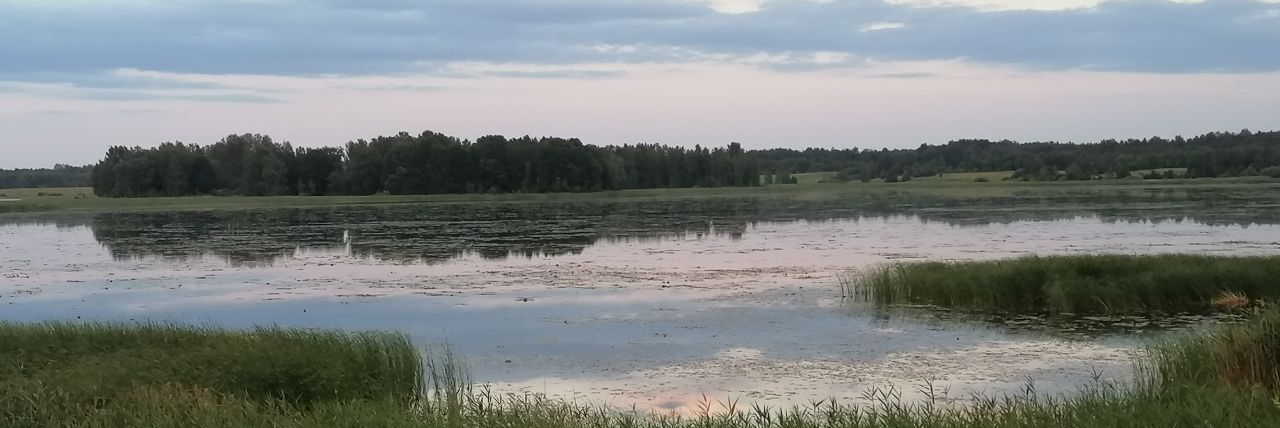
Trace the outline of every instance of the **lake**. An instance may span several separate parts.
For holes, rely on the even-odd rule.
[[[1022,314],[959,315],[921,308],[877,308],[841,299],[838,277],[890,261],[986,259],[1036,254],[1181,252],[1246,255],[1280,253],[1280,190],[1264,187],[1233,189],[1129,189],[955,197],[896,192],[858,192],[781,196],[464,204],[413,204],[287,209],[16,215],[0,216],[0,319],[18,321],[61,320],[145,320],[239,327],[266,325],[403,331],[433,353],[446,346],[467,362],[473,379],[500,392],[528,392],[663,411],[693,412],[705,398],[787,406],[830,398],[858,402],[871,388],[898,388],[908,399],[924,396],[920,386],[930,383],[947,397],[963,400],[972,392],[995,394],[1019,392],[1031,378],[1040,392],[1069,392],[1097,378],[1128,380],[1131,361],[1144,342],[1168,333],[1233,320],[1224,316],[1116,317],[1041,317]]]

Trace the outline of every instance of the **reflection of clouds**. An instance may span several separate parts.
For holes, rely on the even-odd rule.
[[[962,346],[888,353],[871,360],[841,359],[772,359],[759,349],[735,347],[720,349],[709,358],[632,371],[617,377],[601,378],[538,377],[524,381],[487,385],[500,393],[544,393],[554,397],[626,407],[633,404],[642,410],[691,416],[705,411],[724,414],[735,401],[741,411],[755,404],[781,408],[821,400],[834,400],[842,404],[875,404],[864,395],[874,389],[896,388],[907,403],[928,399],[921,386],[931,382],[939,399],[947,401],[965,401],[975,393],[993,397],[1020,393],[1028,377],[1036,379],[1039,392],[1054,395],[1071,393],[1093,380],[1094,373],[1101,373],[1106,380],[1124,382],[1131,378],[1131,364],[1135,349],[1080,342],[1045,340],[998,340]]]
[[[870,319],[871,313],[844,314],[838,307],[813,305],[814,300],[834,297],[831,278],[813,271],[814,258],[802,256],[779,261],[777,253],[745,261],[733,251],[744,244],[723,240],[698,242],[698,255],[681,254],[681,265],[651,260],[643,268],[629,251],[592,252],[593,262],[490,263],[475,259],[442,265],[351,264],[332,266],[287,263],[260,269],[226,269],[217,273],[212,266],[174,267],[157,264],[131,266],[105,261],[91,268],[118,280],[61,286],[50,281],[45,289],[58,299],[18,300],[28,319],[73,318],[95,310],[99,319],[164,319],[245,327],[276,324],[324,328],[396,330],[410,333],[418,344],[449,342],[478,367],[474,374],[503,391],[545,392],[656,411],[697,412],[705,396],[717,401],[787,405],[834,397],[845,403],[855,403],[867,388],[894,385],[909,394],[925,379],[952,386],[958,395],[965,387],[989,392],[1016,391],[1028,374],[1050,387],[1069,389],[1083,381],[1092,368],[1076,362],[1111,358],[1092,347],[1066,348],[1038,337],[941,321],[932,323],[903,320],[888,329]],[[831,230],[789,223],[751,237],[777,232],[799,243]],[[995,378],[975,367],[992,361],[1012,367]],[[800,266],[794,269],[755,267],[767,260]],[[599,285],[618,277],[621,290]],[[845,257],[847,251],[839,247],[822,250]],[[722,260],[738,260],[739,269],[728,269]],[[902,224],[886,224],[875,230],[897,230]],[[599,287],[558,289],[559,284]],[[909,371],[915,365],[929,366],[928,370]],[[1023,340],[1038,344],[1019,348]]]
[[[608,309],[588,321],[602,323],[627,321],[645,318],[635,307],[667,304],[684,305],[691,299],[703,299],[724,296],[740,290],[697,289],[693,290],[633,289],[600,290],[596,292],[576,293],[571,290],[551,290],[517,281],[476,283],[474,278],[453,278],[459,283],[457,287],[415,284],[411,277],[389,278],[382,281],[357,280],[326,276],[291,278],[284,275],[257,276],[246,282],[220,282],[212,286],[197,284],[189,277],[184,281],[170,277],[159,280],[132,280],[132,284],[116,286],[117,290],[131,293],[136,302],[157,309],[176,309],[196,307],[224,307],[228,305],[248,305],[274,301],[302,302],[307,301],[374,302],[382,298],[423,298],[423,310],[444,309],[461,313],[489,311],[548,311],[570,314],[580,313],[581,308]],[[96,287],[68,287],[53,293],[42,292],[43,296],[23,300],[46,302],[81,299],[107,293]],[[184,282],[192,285],[178,288],[172,284]]]
[[[764,356],[764,352],[758,349],[748,348],[726,348],[716,353],[716,359],[729,361],[738,360],[754,361],[759,360]]]

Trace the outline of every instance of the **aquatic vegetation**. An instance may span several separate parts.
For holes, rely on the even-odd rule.
[[[1242,208],[1272,209],[1278,187],[1276,180],[1259,177],[1239,178],[1206,178],[1167,180],[1153,183],[1136,180],[1110,180],[1046,182],[1002,181],[1003,175],[993,175],[989,183],[976,183],[963,172],[940,177],[921,177],[905,183],[885,183],[879,180],[869,183],[844,184],[836,183],[814,183],[782,186],[643,189],[581,193],[538,193],[397,195],[377,194],[366,196],[203,196],[124,198],[99,198],[87,187],[53,189],[64,196],[39,198],[38,193],[50,189],[5,189],[4,193],[19,200],[0,204],[0,215],[48,211],[85,212],[219,210],[350,206],[355,205],[389,205],[415,203],[449,204],[454,203],[514,203],[537,202],[704,199],[754,197],[851,197],[906,194],[957,199],[955,206],[967,206],[965,199],[978,197],[1023,200],[1030,198],[1055,198],[1055,203],[1083,197],[1112,197],[1129,194],[1173,196],[1180,193],[1200,199],[1216,198],[1218,202],[1192,214],[1196,217],[1231,220],[1239,216],[1256,217],[1257,213]],[[1110,204],[1110,208],[1129,206],[1127,201]]]
[[[1252,302],[1249,297],[1241,293],[1230,291],[1222,293],[1210,301],[1212,305],[1217,308],[1227,311],[1234,311],[1243,309],[1249,306]]]
[[[0,323],[0,427],[97,425],[116,426],[183,426],[187,424],[159,421],[206,409],[253,413],[272,409],[326,407],[332,403],[361,401],[402,403],[422,392],[421,359],[419,351],[400,335],[379,333],[347,333],[266,328],[243,332],[167,325],[75,324],[51,323],[32,325]],[[132,423],[134,417],[164,416],[155,423]]]
[[[1280,257],[1238,257],[1169,254],[1165,255],[1096,255],[1036,256],[1002,260],[983,261],[898,263],[885,265],[846,279],[841,288],[852,290],[857,297],[881,304],[920,304],[962,309],[1070,313],[1207,312],[1215,307],[1240,308],[1255,300],[1280,298]]]
[[[1275,393],[1280,392],[1280,310],[1268,309],[1252,309],[1253,315],[1247,323],[1225,327],[1213,332],[1166,342],[1152,348],[1150,363],[1155,378],[1170,386],[1183,384],[1222,385],[1251,390],[1256,389],[1266,390]]]
[[[727,411],[715,412],[709,398],[699,414],[679,416],[561,401],[536,394],[498,394],[470,383],[463,365],[450,354],[424,359],[399,335],[266,329],[242,332],[158,325],[0,324],[0,425],[11,427],[78,426],[111,427],[156,426],[217,427],[269,426],[274,427],[668,427],[672,428],[835,427],[1157,427],[1180,426],[1265,427],[1280,425],[1280,405],[1276,405],[1276,369],[1280,364],[1280,311],[1259,312],[1252,322],[1209,334],[1173,341],[1152,348],[1132,386],[1100,380],[1071,397],[1042,395],[1030,381],[1022,393],[999,397],[975,396],[962,404],[933,399],[906,403],[897,389],[870,390],[864,395],[869,404],[845,404],[824,400],[789,408],[746,407],[732,401],[715,403]]]

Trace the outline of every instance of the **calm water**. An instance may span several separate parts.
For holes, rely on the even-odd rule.
[[[1030,375],[1042,391],[1069,391],[1096,375],[1125,380],[1136,348],[1150,336],[1220,321],[1210,317],[1049,320],[1015,316],[959,317],[919,310],[879,311],[840,300],[835,275],[894,260],[983,259],[1029,254],[1186,252],[1233,254],[1280,254],[1280,191],[1266,188],[1243,191],[1140,191],[960,199],[894,194],[576,203],[408,205],[325,208],[0,217],[0,320],[157,320],[239,327],[274,324],[324,328],[400,330],[424,345],[448,344],[472,366],[473,377],[501,391],[529,391],[644,408],[688,411],[704,396],[783,405],[827,398],[857,400],[868,387],[898,386],[910,398],[925,380],[950,389],[949,396],[1017,391]]]

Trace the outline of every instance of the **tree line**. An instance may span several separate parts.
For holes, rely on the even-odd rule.
[[[79,167],[61,164],[57,164],[53,168],[29,169],[0,169],[0,189],[7,188],[38,188],[61,187],[84,187],[90,185],[91,166],[83,166]]]
[[[1238,132],[1214,132],[1190,138],[1176,137],[1169,139],[1159,137],[1121,140],[1109,139],[1087,144],[1048,142],[1020,143],[1012,141],[958,140],[941,145],[922,145],[915,149],[888,150],[830,149],[811,148],[803,150],[777,149],[754,151],[750,153],[763,171],[771,171],[778,176],[793,173],[837,171],[839,179],[867,181],[878,179],[891,182],[951,172],[1013,171],[1013,179],[1034,181],[1053,180],[1087,180],[1103,178],[1125,178],[1141,170],[1166,169],[1160,172],[1149,171],[1144,178],[1183,178],[1264,175],[1280,177],[1280,132],[1255,132],[1244,130]],[[1174,172],[1167,169],[1178,169],[1186,172]]]
[[[577,139],[487,136],[471,141],[429,131],[416,135],[405,133],[349,142],[343,147],[305,148],[272,140],[270,136],[253,134],[231,135],[209,146],[167,142],[153,148],[115,146],[108,150],[104,159],[92,168],[91,183],[96,195],[111,197],[179,196],[204,194],[260,196],[291,195],[333,195],[549,192],[580,192],[648,188],[749,186],[760,185],[760,171],[738,143],[712,149],[697,146],[691,149],[651,144],[599,146],[585,144]]]
[[[430,132],[414,135],[406,133],[350,142],[341,147],[305,148],[255,134],[231,135],[209,146],[168,142],[152,148],[111,147],[101,162],[89,168],[59,165],[52,169],[0,170],[0,187],[61,187],[91,185],[97,195],[123,197],[197,195],[330,195],[546,192],[578,192],[621,189],[738,186],[795,182],[791,174],[836,171],[839,181],[897,181],[952,172],[1013,171],[1013,179],[1038,181],[1122,178],[1140,174],[1145,178],[1183,178],[1269,175],[1280,179],[1280,131],[1242,132],[1215,132],[1188,138],[1109,139],[1094,143],[1021,142],[968,139],[910,149],[774,149],[745,151],[737,142],[721,148],[687,148],[648,144],[596,147],[575,139],[487,136],[471,141]]]

